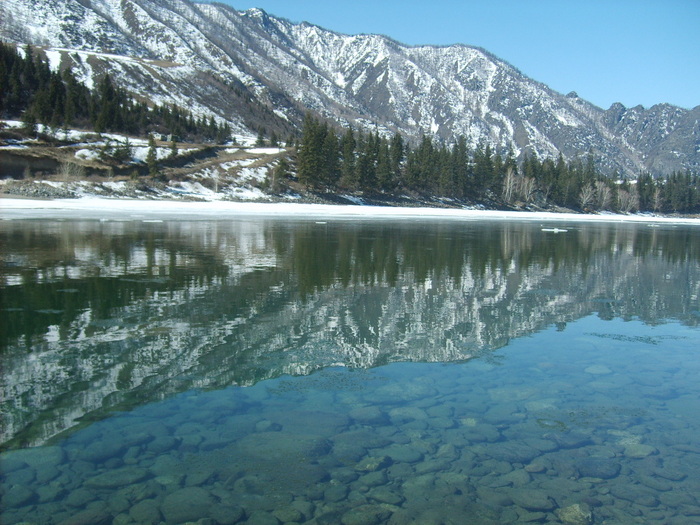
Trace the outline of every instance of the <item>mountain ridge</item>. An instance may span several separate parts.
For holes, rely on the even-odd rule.
[[[407,46],[385,35],[345,35],[308,22],[294,23],[256,8],[241,12],[221,3],[196,3],[185,0],[50,0],[37,4],[30,0],[6,0],[0,8],[3,22],[0,39],[64,49],[61,62],[78,70],[86,81],[108,72],[137,97],[170,101],[229,122],[235,131],[254,134],[261,129],[284,136],[300,128],[304,113],[309,110],[339,125],[390,134],[398,132],[415,141],[425,134],[444,142],[454,142],[459,135],[467,136],[472,147],[485,142],[498,151],[513,151],[517,158],[532,153],[541,158],[562,155],[569,160],[593,151],[603,169],[634,177],[644,170],[659,174],[700,167],[700,106],[690,110],[662,103],[650,107],[626,108],[617,102],[606,111],[575,95],[560,94],[482,48],[464,44]],[[96,56],[83,60],[74,58],[77,51],[122,55],[122,60]],[[132,58],[149,59],[157,63],[139,64],[127,61]]]

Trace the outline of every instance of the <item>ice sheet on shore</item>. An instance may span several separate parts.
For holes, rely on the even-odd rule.
[[[299,218],[314,218],[323,217],[343,219],[356,218],[406,218],[419,219],[434,218],[464,220],[526,220],[549,221],[587,221],[620,222],[625,221],[657,223],[662,222],[700,225],[700,219],[655,216],[651,215],[627,215],[611,214],[591,215],[567,213],[508,211],[433,208],[423,207],[398,207],[289,203],[234,202],[229,201],[187,202],[163,200],[139,200],[90,198],[43,200],[3,198],[0,202],[0,219],[51,218],[129,219],[147,216],[156,216],[172,219],[212,218],[225,219],[254,215],[263,216],[279,216]]]

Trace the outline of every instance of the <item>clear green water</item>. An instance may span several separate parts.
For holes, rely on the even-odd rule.
[[[0,221],[2,315],[0,364],[2,368],[2,524],[9,523],[220,523],[416,524],[561,523],[700,523],[700,360],[700,246],[697,228],[635,225],[557,224],[567,232],[541,231],[552,225],[456,222],[177,221],[158,223],[131,221]]]

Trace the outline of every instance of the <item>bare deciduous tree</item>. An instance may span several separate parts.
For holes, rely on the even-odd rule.
[[[503,198],[506,203],[511,203],[514,198],[516,194],[517,185],[517,176],[514,171],[510,166],[506,173],[503,183],[503,189],[502,194]]]
[[[77,163],[69,161],[64,161],[60,163],[57,174],[61,180],[68,182],[69,181],[80,180],[85,177],[85,168]]]
[[[654,190],[652,201],[653,210],[656,212],[660,211],[663,205],[663,198],[661,188],[657,187]]]
[[[618,202],[620,211],[624,213],[629,213],[630,211],[638,209],[639,203],[638,195],[635,190],[628,191],[621,189],[618,193]]]
[[[596,181],[595,185],[596,195],[596,200],[598,209],[605,210],[609,209],[612,199],[612,192],[609,186],[602,181]]]
[[[593,184],[585,184],[581,189],[579,196],[579,202],[582,209],[586,209],[591,207],[591,205],[595,203],[596,189]]]

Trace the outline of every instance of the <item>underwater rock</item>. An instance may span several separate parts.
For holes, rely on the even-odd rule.
[[[367,496],[371,499],[375,500],[379,503],[384,503],[392,505],[401,505],[405,499],[402,496],[390,488],[385,486],[381,486],[372,489],[368,492]]]
[[[420,475],[435,472],[442,472],[446,471],[451,467],[452,461],[448,459],[443,459],[437,458],[424,461],[416,464],[415,469],[416,474]]]
[[[562,432],[564,433],[552,434],[545,436],[557,443],[560,448],[569,449],[579,448],[588,445],[592,443],[590,436],[576,432]]]
[[[516,487],[522,487],[527,485],[531,480],[531,476],[526,470],[522,469],[516,469],[509,473],[502,476],[502,479],[506,481],[510,484]]]
[[[209,516],[213,519],[220,525],[233,525],[243,521],[245,517],[245,512],[241,507],[237,506],[222,504],[212,506],[209,512]]]
[[[526,472],[533,473],[541,473],[545,471],[546,471],[546,466],[542,463],[536,460],[531,463],[530,464],[525,466],[524,469]]]
[[[111,523],[112,518],[105,508],[99,507],[91,507],[80,512],[60,522],[59,525],[107,525]]]
[[[19,485],[14,485],[7,489],[4,493],[1,500],[3,509],[20,507],[30,502],[35,496],[34,492],[23,486]]]
[[[98,464],[108,460],[114,457],[120,456],[128,448],[120,441],[101,440],[91,443],[77,453],[79,459]]]
[[[391,444],[391,440],[372,431],[362,429],[364,430],[359,430],[340,433],[335,435],[331,438],[335,445],[344,444],[351,445],[368,449],[380,448],[385,447]]]
[[[550,511],[556,508],[556,504],[554,502],[544,491],[533,489],[518,488],[508,491],[508,494],[516,505],[522,508],[532,511]]]
[[[167,523],[172,524],[177,524],[197,520],[203,516],[207,516],[214,501],[209,492],[199,487],[188,487],[176,491],[165,497],[161,506],[161,510]]]
[[[387,473],[383,470],[380,470],[375,472],[371,472],[359,478],[358,483],[367,487],[376,487],[381,485],[385,485],[388,481]]]
[[[77,508],[85,506],[96,499],[96,495],[91,491],[84,488],[79,488],[69,493],[70,494],[65,498],[64,502],[68,505]]]
[[[605,375],[613,373],[611,369],[604,365],[591,365],[584,369],[584,372],[594,375]]]
[[[398,407],[390,410],[388,415],[393,424],[401,424],[409,421],[426,419],[428,416],[425,411],[417,407]]]
[[[637,485],[617,484],[611,485],[611,493],[614,497],[628,501],[636,505],[640,505],[648,507],[654,507],[658,505],[658,500],[654,492],[645,487]]]
[[[616,477],[619,473],[621,468],[619,463],[611,459],[595,457],[589,457],[581,460],[576,463],[577,469],[581,477],[586,477],[604,479],[610,479]]]
[[[409,383],[397,382],[390,382],[376,389],[373,395],[373,401],[378,404],[385,404],[398,405],[405,402],[409,402],[421,400],[430,400],[436,398],[437,390],[431,386],[416,382]]]
[[[292,461],[296,462],[302,459],[316,459],[328,453],[331,448],[331,443],[327,440],[314,435],[296,434],[290,434],[286,432],[267,432],[247,436],[238,441],[235,448],[237,448],[242,457],[251,457],[258,458],[268,461],[278,461],[285,465]]]
[[[496,443],[489,446],[488,453],[494,458],[500,460],[504,460],[510,463],[528,463],[535,458],[541,455],[541,452],[521,442],[515,441],[508,441],[504,443]]]
[[[380,455],[387,456],[395,463],[415,463],[421,461],[423,458],[423,454],[415,448],[408,445],[391,445],[388,447],[377,450]]]
[[[58,500],[60,498],[64,497],[66,492],[64,489],[57,484],[51,483],[52,484],[44,485],[40,486],[37,490],[38,499],[39,503],[46,503]]]
[[[652,446],[638,443],[633,443],[624,447],[624,455],[627,457],[639,459],[647,457],[658,452],[656,448]]]
[[[349,490],[346,485],[332,485],[324,491],[324,501],[336,502],[343,501],[347,497]]]
[[[146,499],[137,503],[130,509],[129,514],[137,523],[148,524],[153,524],[158,523],[162,520],[158,501],[154,499]]]
[[[653,474],[657,476],[672,481],[680,481],[684,480],[687,476],[686,472],[669,467],[662,467],[654,470]]]
[[[247,524],[252,525],[279,525],[279,520],[273,515],[269,512],[260,510],[252,511],[246,522]]]
[[[368,406],[366,407],[360,407],[352,409],[349,413],[349,416],[358,423],[362,425],[374,426],[375,425],[384,425],[387,421],[387,417],[377,406]]]
[[[348,427],[350,421],[347,415],[330,411],[314,410],[291,410],[284,412],[265,412],[266,419],[281,426],[281,428],[285,433],[302,434],[314,434],[320,436],[328,436],[341,432]]]
[[[447,429],[454,428],[456,424],[455,420],[447,417],[431,417],[426,420],[428,425],[433,428],[445,430]]]
[[[14,471],[26,468],[27,464],[22,460],[20,456],[15,453],[17,451],[11,451],[0,454],[0,471],[5,475]]]
[[[14,450],[3,453],[0,461],[0,465],[3,474],[19,469],[25,464],[38,470],[44,468],[51,466],[55,467],[63,463],[65,457],[65,453],[63,449],[57,446],[46,446],[44,447],[37,447],[18,450]]]
[[[131,485],[143,480],[149,476],[148,470],[136,467],[125,467],[119,469],[108,471],[98,475],[85,481],[85,486],[99,488],[117,488]]]
[[[356,470],[367,472],[373,472],[382,469],[386,468],[392,464],[392,461],[390,457],[385,455],[380,456],[367,456],[362,460],[355,466]]]
[[[376,525],[384,522],[391,517],[392,511],[381,505],[362,505],[352,509],[341,516],[341,523],[344,525]]]
[[[282,426],[278,423],[273,422],[267,419],[263,419],[255,424],[255,432],[274,432],[282,430]]]
[[[180,440],[177,439],[171,436],[158,436],[147,445],[147,450],[154,453],[158,455],[163,454],[175,448],[180,445]]]
[[[347,484],[352,482],[356,480],[360,475],[353,469],[348,467],[342,467],[332,470],[331,477],[337,482],[343,484]]]
[[[665,492],[670,490],[674,487],[672,483],[664,479],[656,477],[643,475],[644,474],[638,474],[637,477],[640,482],[644,485],[654,490],[661,492]]]
[[[592,514],[589,508],[585,505],[577,503],[557,510],[556,514],[562,524],[569,525],[591,525],[593,522]]]
[[[304,515],[298,509],[291,507],[283,507],[285,508],[278,509],[272,512],[272,515],[282,523],[298,523],[304,521]]]

